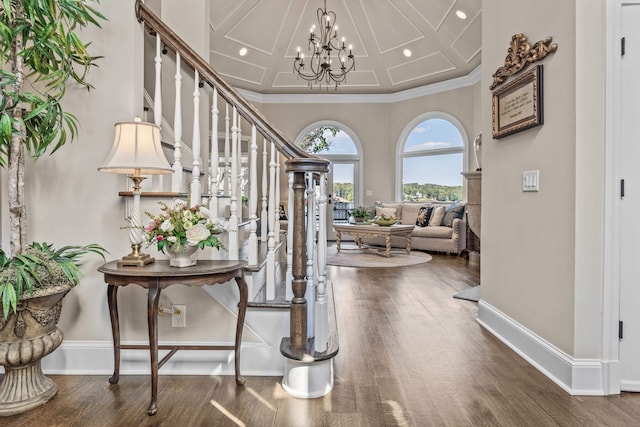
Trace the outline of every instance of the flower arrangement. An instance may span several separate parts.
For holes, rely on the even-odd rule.
[[[208,209],[199,205],[188,207],[187,202],[177,198],[171,206],[159,201],[162,213],[155,215],[145,212],[151,221],[145,229],[146,239],[149,245],[156,244],[159,251],[164,251],[165,246],[176,249],[184,246],[198,246],[201,250],[206,246],[222,249],[222,244],[215,235],[222,231],[222,226],[212,220]]]

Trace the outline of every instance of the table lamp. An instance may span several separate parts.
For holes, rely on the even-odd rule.
[[[136,266],[141,267],[155,261],[149,255],[141,252],[140,248],[143,241],[143,231],[140,220],[140,183],[146,178],[141,175],[168,174],[174,172],[162,151],[160,129],[157,125],[141,121],[140,117],[136,117],[133,122],[123,122],[115,124],[115,137],[112,149],[103,165],[97,169],[103,172],[129,175],[133,182],[133,205],[130,220],[130,238],[132,251],[118,262],[118,267],[125,266]]]

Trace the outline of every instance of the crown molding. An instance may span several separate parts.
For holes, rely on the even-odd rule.
[[[245,97],[248,101],[265,104],[294,104],[311,103],[315,104],[324,103],[329,103],[333,104],[342,103],[394,103],[461,88],[467,87],[473,85],[481,80],[481,64],[467,75],[449,80],[389,94],[271,94],[262,94],[243,89],[236,89],[241,95]]]

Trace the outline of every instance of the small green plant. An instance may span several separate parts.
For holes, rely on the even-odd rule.
[[[78,283],[80,274],[80,258],[87,253],[96,253],[104,259],[107,252],[101,245],[91,244],[84,246],[65,246],[55,251],[52,244],[32,242],[22,254],[9,258],[4,251],[0,248],[0,298],[2,302],[3,318],[7,319],[10,310],[16,312],[17,302],[26,293],[32,294],[34,290],[53,284],[74,286]]]
[[[367,219],[371,216],[370,215],[368,211],[365,207],[361,206],[359,206],[348,212],[350,216],[352,216],[355,218],[362,218]]]

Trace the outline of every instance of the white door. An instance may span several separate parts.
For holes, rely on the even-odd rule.
[[[638,261],[640,237],[640,157],[640,25],[640,5],[624,5],[622,9],[622,34],[625,39],[625,53],[621,59],[621,153],[621,177],[624,181],[624,196],[621,202],[621,211],[620,308],[620,319],[623,325],[619,351],[620,365],[621,391],[640,391],[640,265]]]

